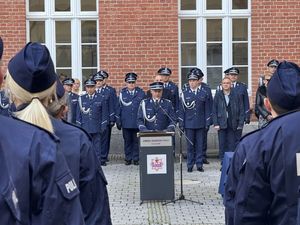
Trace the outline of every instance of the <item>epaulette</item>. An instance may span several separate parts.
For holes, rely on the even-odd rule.
[[[41,127],[26,121],[20,119],[14,116],[12,116],[10,117],[21,122],[27,124],[36,128],[47,133],[50,137],[52,139],[56,142],[58,142],[61,140],[53,133],[52,133],[49,131]]]
[[[85,133],[88,137],[89,140],[92,141],[92,138],[89,133],[85,132],[87,131],[85,130],[81,127],[78,126],[63,119],[62,118],[62,122],[63,122],[68,125],[72,126],[79,129]]]

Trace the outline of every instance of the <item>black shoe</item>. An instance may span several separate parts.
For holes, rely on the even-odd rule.
[[[107,166],[106,162],[104,161],[105,162],[101,162],[101,166]]]
[[[199,167],[198,166],[197,171],[201,172],[205,172],[204,171],[203,167]]]
[[[210,164],[210,163],[207,159],[203,159],[203,164]]]
[[[135,165],[139,165],[139,161],[133,161],[134,166]]]
[[[190,173],[194,171],[193,170],[192,168],[188,168],[187,171],[188,172]]]
[[[131,165],[131,160],[125,160],[125,165]]]

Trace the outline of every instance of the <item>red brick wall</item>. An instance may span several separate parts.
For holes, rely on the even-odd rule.
[[[259,74],[266,74],[266,65],[269,60],[273,58],[280,60],[288,60],[296,62],[298,65],[300,62],[300,1],[298,0],[256,0],[252,0],[252,88],[253,92],[252,99],[255,98],[255,94],[257,87],[258,78]]]
[[[0,35],[4,42],[4,54],[2,58],[4,63],[4,69],[6,68],[7,62],[13,55],[23,47],[26,42],[26,13],[25,0],[0,0]]]
[[[178,0],[153,0],[149,1],[141,0],[99,0],[100,23],[99,25],[100,47],[100,68],[106,70],[110,73],[110,83],[118,87],[123,86],[124,76],[127,72],[136,72],[139,76],[139,85],[148,88],[148,84],[153,81],[157,71],[161,66],[166,66],[172,69],[173,73],[171,79],[178,83]]]

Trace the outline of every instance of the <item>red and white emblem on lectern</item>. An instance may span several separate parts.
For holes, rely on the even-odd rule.
[[[157,171],[161,170],[163,167],[163,162],[162,158],[157,158],[157,157],[154,159],[152,159],[151,166],[152,166],[152,170]]]
[[[150,154],[148,155],[147,156],[147,174],[166,174],[167,172],[167,159],[165,154]]]

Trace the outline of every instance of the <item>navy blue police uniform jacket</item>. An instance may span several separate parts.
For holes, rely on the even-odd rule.
[[[210,86],[206,83],[202,82],[201,84],[201,88],[200,86],[201,90],[202,88],[206,91],[207,95],[208,102],[209,108],[210,109],[208,109],[210,113],[208,114],[210,114],[209,119],[209,124],[212,125],[213,123],[212,113],[213,103],[213,99],[212,92]]]
[[[155,104],[153,99],[152,98],[148,98],[141,101],[138,112],[137,121],[138,129],[141,131],[145,131],[149,130],[154,131],[164,131],[162,130],[174,131],[175,129],[176,117],[171,101],[161,98],[157,105]]]
[[[131,94],[127,88],[123,88],[120,93],[119,98],[119,106],[117,112],[117,123],[119,123],[123,128],[132,129],[137,129],[137,115],[139,106],[141,101],[145,98],[145,94],[143,90],[141,88],[137,87],[133,90],[133,95]]]
[[[164,89],[166,89],[170,90],[172,97],[171,102],[172,100],[173,107],[176,113],[177,111],[178,113],[179,107],[179,92],[178,87],[174,82],[170,81],[164,84]]]
[[[100,95],[96,92],[95,91],[92,98],[87,94],[83,95],[79,97],[77,110],[76,117],[77,115],[76,124],[81,127],[90,134],[95,133],[100,133],[104,131],[105,131],[109,121],[107,120],[108,118],[107,112],[108,114],[108,112],[105,107],[104,100],[101,95]]]
[[[65,224],[74,225],[72,224],[83,225],[84,223],[79,196],[79,191],[73,177],[61,152],[57,150],[58,137],[57,138],[41,128],[36,127],[32,125],[16,119],[0,116],[0,125],[6,129],[0,129],[0,147],[3,151],[5,155],[8,168],[14,186],[7,187],[5,194],[8,199],[11,212],[22,224],[50,225]]]
[[[116,121],[116,113],[118,101],[115,88],[112,87],[108,85],[104,85],[106,86],[102,87],[100,93],[105,96],[106,96],[107,101],[108,105],[108,109],[109,115],[108,113],[109,118],[109,122],[111,123],[115,123]]]
[[[199,88],[196,89],[196,94],[188,87],[187,89],[183,90],[180,101],[178,117],[179,122],[179,126],[183,128],[194,129],[199,129],[209,127],[210,123],[210,107],[209,103],[208,94],[204,88],[202,86],[199,90]]]
[[[246,84],[240,82],[236,82],[236,84],[234,88],[235,92],[240,95],[242,99],[242,103],[245,117],[245,121],[249,122],[250,120],[250,106],[248,94],[247,88]]]
[[[257,225],[270,224],[274,225],[293,224],[299,224],[299,218],[300,208],[298,204],[299,200],[300,175],[298,154],[300,153],[299,129],[300,123],[300,111],[289,113],[278,117],[272,120],[267,126],[253,134],[243,137],[235,152],[242,152],[241,159],[232,161],[233,167],[229,172],[229,178],[234,181],[233,190],[227,198],[232,198],[234,207],[234,224],[241,225],[255,224]],[[226,184],[226,190],[230,188]]]
[[[213,122],[214,126],[220,126],[220,129],[225,129],[228,127],[228,123],[227,108],[224,94],[222,90],[221,90],[217,92],[216,91],[215,97],[213,101],[213,110],[212,114],[213,118]],[[231,113],[231,122],[230,120],[233,129],[237,129],[239,127],[243,127],[244,123],[244,116],[245,118],[244,109],[242,103],[241,96],[236,93],[235,90],[231,90],[230,94],[229,95],[229,105]]]
[[[80,199],[83,213],[86,225],[107,225],[111,224],[109,204],[107,190],[106,188],[107,182],[101,167],[98,161],[94,150],[92,144],[90,136],[82,129],[74,125],[62,120],[51,118],[55,133],[60,139],[58,147],[63,153],[70,169],[73,175],[80,192]]]
[[[75,124],[76,124],[76,116],[78,101],[79,95],[76,94],[72,92],[70,92],[69,95],[69,106],[70,108],[68,112],[68,122]]]

